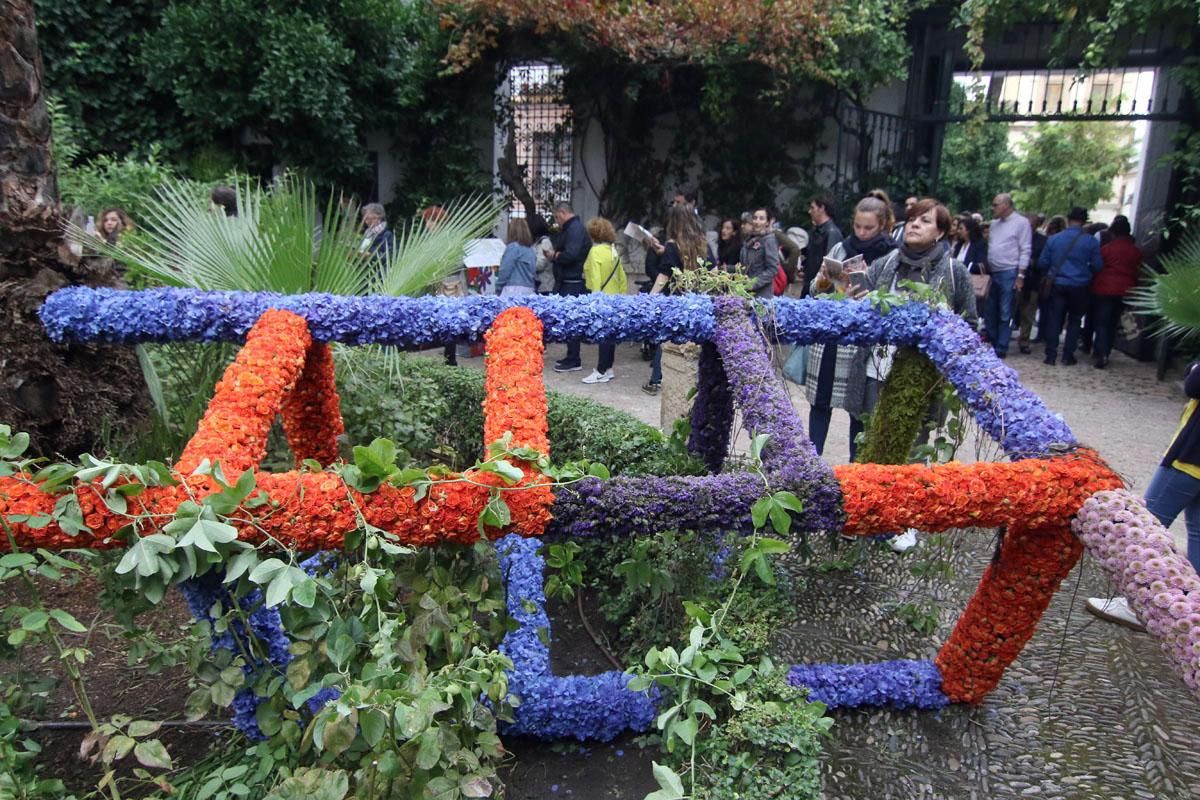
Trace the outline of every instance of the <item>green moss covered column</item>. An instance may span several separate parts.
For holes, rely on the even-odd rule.
[[[933,402],[938,396],[943,379],[932,362],[915,348],[902,346],[897,351],[892,368],[882,387],[879,399],[866,431],[864,442],[857,452],[857,461],[861,463],[890,464],[903,464],[907,462]]]

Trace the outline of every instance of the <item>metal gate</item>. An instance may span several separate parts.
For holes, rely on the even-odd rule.
[[[556,202],[570,199],[573,182],[573,112],[564,95],[565,68],[555,64],[539,62],[515,65],[509,69],[507,78],[509,111],[512,116],[517,162],[525,167],[525,184],[535,201],[538,213],[547,216]],[[510,207],[514,216],[524,216],[526,207],[510,196]]]

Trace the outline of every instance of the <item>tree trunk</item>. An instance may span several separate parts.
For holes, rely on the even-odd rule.
[[[506,140],[504,148],[504,155],[497,160],[498,174],[502,182],[506,184],[525,208],[527,219],[538,215],[536,202],[526,185],[524,178],[524,169],[527,165],[519,164],[517,158],[515,121],[510,119],[507,126]]]
[[[72,456],[94,448],[103,425],[140,418],[148,408],[143,381],[133,349],[90,345],[61,346],[49,342],[36,312],[50,292],[71,284],[116,285],[117,277],[109,268],[101,272],[73,255],[64,241],[51,144],[51,126],[43,95],[42,70],[31,0],[0,0],[0,422],[31,433],[33,449],[42,454],[58,453]]]

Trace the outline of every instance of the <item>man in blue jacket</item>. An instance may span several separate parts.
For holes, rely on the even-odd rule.
[[[1080,335],[1082,319],[1088,308],[1089,297],[1088,291],[1092,278],[1103,266],[1099,242],[1083,229],[1088,215],[1083,208],[1075,207],[1068,216],[1068,228],[1048,239],[1038,260],[1038,266],[1048,286],[1052,286],[1046,306],[1045,355],[1044,363],[1053,366],[1056,362],[1059,337],[1066,319],[1067,329],[1063,352],[1063,364],[1069,366],[1077,363],[1074,355]]]
[[[553,273],[555,281],[554,293],[563,296],[579,296],[587,293],[583,272],[583,268],[592,244],[583,222],[576,216],[571,204],[559,201],[554,208],[553,214],[560,231],[556,243],[556,251],[549,257],[553,263]],[[580,340],[568,341],[566,357],[554,364],[554,372],[581,371]]]

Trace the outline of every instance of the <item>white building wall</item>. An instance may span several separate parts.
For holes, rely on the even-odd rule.
[[[365,137],[368,151],[375,154],[377,159],[376,178],[380,202],[385,204],[391,201],[395,196],[395,187],[401,179],[403,172],[402,164],[398,162],[391,152],[391,137],[388,132],[380,130],[367,132]]]
[[[573,186],[572,203],[578,215],[586,220],[599,214],[600,206],[599,194],[603,191],[605,177],[607,173],[607,161],[603,130],[599,122],[594,119],[582,120],[576,119],[574,164],[572,170]],[[619,226],[621,221],[614,221]]]

